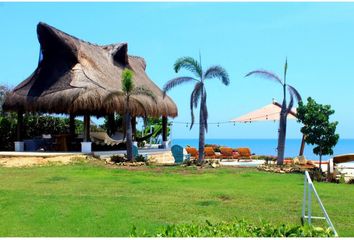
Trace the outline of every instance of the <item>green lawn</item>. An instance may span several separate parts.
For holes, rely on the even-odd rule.
[[[145,229],[149,233],[153,233],[164,224],[181,223],[202,223],[207,219],[212,222],[232,220],[236,217],[255,223],[264,220],[277,224],[285,223],[300,224],[300,220],[303,188],[303,175],[297,174],[282,175],[262,172],[252,169],[242,169],[232,168],[197,170],[193,168],[171,167],[149,167],[137,170],[115,169],[92,163],[83,163],[74,165],[25,168],[0,168],[0,236],[128,236],[134,224],[139,234]],[[322,184],[316,184],[319,194],[340,236],[354,236],[354,185],[342,184]]]

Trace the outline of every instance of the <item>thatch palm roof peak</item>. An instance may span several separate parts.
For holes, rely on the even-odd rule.
[[[7,97],[4,106],[5,110],[14,111],[18,110],[57,113],[70,113],[81,114],[88,113],[98,116],[114,112],[124,112],[124,106],[123,99],[117,99],[108,103],[104,100],[111,91],[118,91],[122,88],[120,80],[123,69],[129,67],[135,74],[135,82],[137,86],[143,86],[149,89],[156,95],[157,104],[142,96],[141,97],[146,106],[147,113],[151,116],[177,116],[177,108],[174,102],[168,97],[164,99],[162,90],[145,74],[146,63],[144,59],[140,57],[128,55],[128,43],[120,43],[105,45],[98,45],[87,42],[61,31],[45,23],[40,22],[37,26],[37,33],[41,49],[42,58],[33,74],[17,86]],[[132,105],[132,115],[142,115],[146,112],[139,105]]]

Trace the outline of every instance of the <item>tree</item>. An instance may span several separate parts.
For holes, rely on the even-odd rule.
[[[316,101],[310,97],[307,99],[307,103],[305,106],[301,101],[297,109],[297,114],[298,122],[300,122],[304,125],[301,130],[305,137],[305,142],[312,145],[316,145],[313,150],[313,154],[319,155],[320,161],[319,167],[321,171],[322,155],[333,155],[333,147],[338,143],[339,135],[335,133],[338,122],[330,122],[329,118],[335,111],[331,109],[331,105],[324,105],[316,103]]]
[[[293,106],[294,102],[294,96],[297,102],[301,101],[301,97],[299,93],[293,86],[289,85],[286,81],[287,73],[287,69],[288,65],[286,59],[284,67],[284,75],[283,80],[275,74],[269,71],[263,70],[256,70],[248,73],[245,77],[253,75],[277,82],[277,83],[281,84],[283,91],[283,100],[280,114],[279,127],[278,143],[277,150],[277,164],[282,166],[284,159],[285,147],[286,133],[287,121],[287,117]],[[288,106],[287,104],[287,100],[286,96],[287,90],[290,96],[290,101]]]
[[[0,113],[3,114],[3,103],[4,105],[6,95],[10,92],[10,89],[7,87],[3,85],[0,85]]]
[[[139,137],[148,136],[148,135],[152,136],[147,139],[148,142],[151,138],[152,143],[159,143],[158,139],[163,133],[162,119],[160,118],[150,118],[152,117],[144,119],[144,130],[140,133]],[[170,132],[171,122],[168,122],[167,125],[167,136],[171,135],[170,134]],[[149,132],[153,129],[152,133]]]
[[[208,125],[207,123],[208,117],[207,102],[206,104],[207,97],[205,85],[205,80],[211,79],[215,78],[221,80],[222,83],[227,86],[230,82],[228,74],[225,69],[220,66],[216,65],[209,68],[205,71],[202,70],[201,60],[198,61],[190,57],[182,57],[177,60],[174,65],[174,69],[177,74],[181,69],[188,70],[194,74],[194,77],[189,77],[187,76],[174,78],[166,83],[163,88],[164,94],[171,89],[178,85],[186,83],[191,82],[195,83],[194,88],[191,94],[190,99],[191,123],[190,129],[192,129],[194,122],[194,114],[193,109],[197,107],[200,100],[199,127],[199,154],[198,163],[201,164],[204,162],[204,153],[205,137],[205,133],[208,129]]]
[[[142,86],[140,87],[135,87],[133,80],[134,75],[133,71],[128,69],[124,69],[122,73],[122,87],[121,91],[116,91],[112,92],[107,96],[106,101],[110,101],[114,98],[124,97],[125,101],[125,106],[124,121],[126,132],[127,157],[129,161],[134,161],[133,150],[132,128],[131,121],[131,104],[135,104],[142,108],[145,112],[146,117],[146,113],[144,104],[139,100],[138,96],[144,95],[148,97],[156,103],[156,98],[154,94],[148,89]]]

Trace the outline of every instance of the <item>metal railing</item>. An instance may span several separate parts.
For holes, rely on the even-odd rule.
[[[338,237],[338,235],[323,205],[322,201],[321,201],[315,188],[308,172],[309,171],[305,171],[304,184],[304,194],[302,210],[302,222],[305,223],[306,218],[309,225],[311,225],[312,218],[313,219],[321,219],[326,220],[326,221],[336,237]],[[312,193],[313,193],[319,204],[322,211],[324,215],[324,217],[312,216]],[[306,209],[307,211],[307,215],[305,215],[306,213]]]

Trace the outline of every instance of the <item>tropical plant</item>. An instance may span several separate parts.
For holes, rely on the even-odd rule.
[[[245,77],[256,76],[275,81],[281,85],[283,89],[283,101],[281,107],[279,126],[278,144],[277,149],[277,164],[282,166],[284,159],[285,147],[286,133],[287,121],[287,117],[293,106],[294,102],[294,97],[297,101],[297,102],[301,101],[301,97],[298,91],[294,87],[286,83],[287,71],[288,65],[286,59],[284,67],[284,75],[283,80],[275,74],[269,71],[263,70],[256,70],[248,73]],[[287,104],[287,98],[286,96],[287,90],[290,96],[290,101],[288,106]]]
[[[27,113],[24,118],[24,124],[23,122],[24,129],[23,134],[24,139],[29,139],[39,137],[43,134],[50,134],[52,135],[69,132],[69,119],[60,117],[53,116],[42,114],[31,113]],[[16,141],[17,117],[17,113],[3,113],[0,117],[0,150],[13,150],[14,145],[12,144]],[[79,120],[75,120],[75,133],[83,133],[83,122]],[[97,127],[94,131],[98,131]],[[95,128],[92,125],[91,128]]]
[[[132,128],[131,119],[131,111],[130,107],[132,103],[140,106],[146,113],[144,104],[139,100],[138,96],[144,96],[148,97],[156,103],[156,99],[154,94],[148,89],[142,86],[140,87],[135,87],[133,79],[134,75],[133,71],[129,69],[124,69],[121,77],[122,87],[121,91],[114,91],[108,94],[106,101],[110,101],[114,98],[120,97],[124,97],[125,101],[125,107],[124,120],[126,132],[127,157],[129,161],[134,161],[133,150]]]
[[[123,126],[123,116],[119,115],[121,114],[114,113],[107,116],[105,116],[104,123],[99,126],[105,130],[109,136],[115,135],[114,134],[117,130],[122,132],[124,131]]]
[[[180,224],[166,225],[153,235],[156,237],[226,237],[301,237],[333,237],[334,235],[333,231],[329,228],[316,227],[311,225],[307,225],[303,226],[299,225],[287,225],[289,224],[274,225],[265,221],[261,221],[258,225],[246,222],[245,220],[240,220],[236,219],[230,222],[220,222],[214,224],[207,220],[204,224],[192,223],[194,224]],[[147,237],[150,235],[145,231],[141,234],[137,233],[137,228],[133,225],[130,235],[132,237],[142,236]]]
[[[205,80],[212,79],[216,78],[221,80],[224,85],[228,86],[230,82],[228,74],[224,68],[218,65],[210,67],[205,71],[202,70],[201,60],[198,61],[190,57],[182,57],[177,60],[174,65],[174,69],[177,74],[181,69],[188,70],[194,74],[194,77],[189,77],[187,76],[174,78],[166,83],[163,88],[164,94],[168,91],[176,86],[189,82],[194,82],[195,84],[194,89],[191,94],[190,99],[191,122],[190,129],[192,129],[194,122],[194,114],[193,109],[197,107],[200,100],[199,127],[199,152],[198,163],[201,164],[204,162],[204,155],[205,133],[208,129],[208,122],[207,124],[208,117],[207,102],[206,104],[207,97],[205,85]]]
[[[5,101],[5,98],[7,94],[10,90],[9,88],[3,85],[0,85],[0,113],[3,113],[3,105]]]
[[[162,118],[153,118],[149,117],[144,120],[144,130],[140,132],[137,133],[138,137],[141,138],[144,136],[151,135],[151,137],[147,139],[146,140],[146,141],[150,141],[150,138],[152,143],[159,143],[159,136],[161,136],[163,131],[162,120]],[[168,122],[167,125],[167,136],[171,135],[170,134],[171,122]]]
[[[330,105],[325,105],[319,104],[313,99],[309,97],[306,105],[300,102],[297,110],[297,114],[298,122],[300,122],[304,125],[301,130],[305,137],[305,142],[312,145],[316,145],[313,150],[314,154],[319,155],[320,160],[319,164],[320,172],[321,170],[322,155],[333,155],[333,147],[338,143],[339,135],[335,133],[338,122],[330,122],[329,119],[330,115],[334,114],[334,110],[332,110]]]

